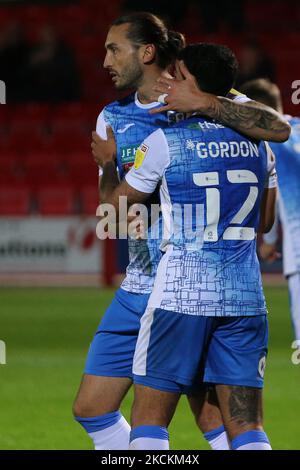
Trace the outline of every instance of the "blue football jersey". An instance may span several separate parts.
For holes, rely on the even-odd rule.
[[[98,134],[103,136],[105,132],[105,126],[109,124],[113,130],[116,141],[117,149],[117,166],[121,180],[134,163],[136,150],[144,139],[158,128],[164,128],[181,116],[173,112],[165,113],[154,115],[149,114],[149,110],[156,106],[162,106],[158,103],[145,104],[141,104],[137,98],[137,94],[132,94],[125,98],[114,102],[105,107],[98,119],[97,126],[97,130]],[[126,277],[123,282],[121,287],[126,290],[135,293],[150,293],[152,289],[158,263],[161,257],[161,253],[159,249],[160,240],[152,240],[150,236],[147,240],[140,240],[128,239],[129,257],[129,264],[126,271]],[[159,224],[159,219],[154,223]]]
[[[278,177],[279,197],[280,217],[283,227],[283,258],[285,275],[289,275],[300,271],[300,118],[289,118],[289,122],[291,126],[292,130],[289,140],[284,143],[272,143],[270,145],[276,157],[276,164]]]
[[[215,122],[194,117],[166,129],[157,131],[144,141],[141,147],[143,156],[126,176],[127,183],[139,191],[151,193],[159,182],[164,226],[164,239],[161,247],[166,252],[159,264],[153,291],[148,306],[194,315],[219,316],[246,316],[266,314],[266,308],[256,250],[256,237],[264,188],[276,185],[274,170],[274,156],[265,143],[252,141],[240,134]]]

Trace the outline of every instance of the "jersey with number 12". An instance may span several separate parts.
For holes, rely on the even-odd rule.
[[[161,248],[166,252],[159,264],[153,292],[147,306],[194,315],[217,316],[245,316],[266,314],[266,308],[256,250],[256,236],[259,223],[260,209],[264,188],[276,186],[274,156],[266,143],[252,141],[232,130],[214,122],[197,117],[193,117],[170,128],[156,131],[142,144],[147,150],[138,168],[133,167],[125,177],[129,185],[142,192],[151,193],[160,181],[161,185],[160,193],[165,230],[164,239]]]

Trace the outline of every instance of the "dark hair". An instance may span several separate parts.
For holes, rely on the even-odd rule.
[[[183,60],[190,73],[194,75],[201,90],[215,95],[226,96],[227,94],[234,85],[238,69],[238,63],[233,51],[226,46],[208,43],[199,43],[186,46],[179,54],[179,59]]]
[[[268,79],[261,78],[249,81],[245,83],[240,87],[240,91],[245,94],[251,99],[265,104],[273,108],[277,111],[281,109],[282,105],[281,93],[277,85],[273,83]]]
[[[185,47],[185,38],[181,33],[169,30],[161,18],[148,12],[135,12],[120,17],[113,22],[111,26],[117,26],[129,23],[130,26],[127,35],[128,39],[133,43],[139,46],[141,45],[152,44],[156,46],[156,62],[159,67],[163,69],[172,64],[177,57],[179,52]]]

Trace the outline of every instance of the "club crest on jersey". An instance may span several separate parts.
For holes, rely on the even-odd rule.
[[[141,166],[149,148],[147,145],[143,144],[137,149],[135,157],[134,168],[137,169]]]
[[[266,358],[264,355],[260,360],[259,362],[258,369],[259,374],[261,377],[262,379],[264,376],[266,365]]]

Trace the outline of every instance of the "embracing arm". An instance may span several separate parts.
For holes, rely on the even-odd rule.
[[[136,151],[135,162],[121,183],[117,185],[115,170],[110,162],[104,164],[103,169],[102,184],[104,179],[107,183],[107,191],[105,191],[105,202],[113,205],[118,212],[121,197],[126,197],[128,206],[145,202],[156,189],[158,184],[161,180],[165,170],[168,166],[170,162],[168,143],[162,130],[158,129],[149,136],[145,140]]]
[[[212,96],[210,104],[205,111],[205,115],[217,120],[223,124],[229,126],[250,137],[258,140],[262,140],[278,142],[284,142],[289,138],[291,127],[284,119],[281,114],[263,104],[253,101],[242,103],[231,100],[227,98]]]
[[[111,192],[107,191],[107,196],[103,202],[113,205],[115,209],[117,214],[119,213],[120,203],[119,205],[120,197],[127,197],[127,206],[129,207],[134,204],[144,203],[149,197],[149,193],[145,193],[137,190],[131,186],[127,182],[125,178],[122,182],[117,184],[113,190],[113,182],[110,186],[110,191]],[[112,168],[109,168],[109,164],[105,164],[103,175],[105,176],[106,174],[111,176],[113,175]]]
[[[103,167],[103,172],[99,183],[100,197],[101,202],[104,203],[110,202],[109,200],[112,194],[117,187],[120,183],[118,173],[116,168],[115,161],[107,161]]]
[[[166,99],[167,105],[151,110],[151,114],[155,114],[163,111],[173,110],[181,112],[196,112],[200,114],[217,120],[223,124],[230,127],[254,139],[277,142],[285,142],[289,137],[291,129],[290,126],[279,113],[263,104],[254,101],[242,102],[236,101],[204,92],[200,90],[194,76],[190,74],[182,60],[177,66],[178,74],[183,80],[174,79],[163,76],[159,78],[157,83],[153,89],[155,93],[151,98],[158,100],[158,95],[167,94]]]
[[[276,188],[265,188],[262,200],[260,214],[260,219],[259,230],[258,228],[259,233],[268,233],[271,229],[273,225],[275,220],[276,200],[277,191]]]

